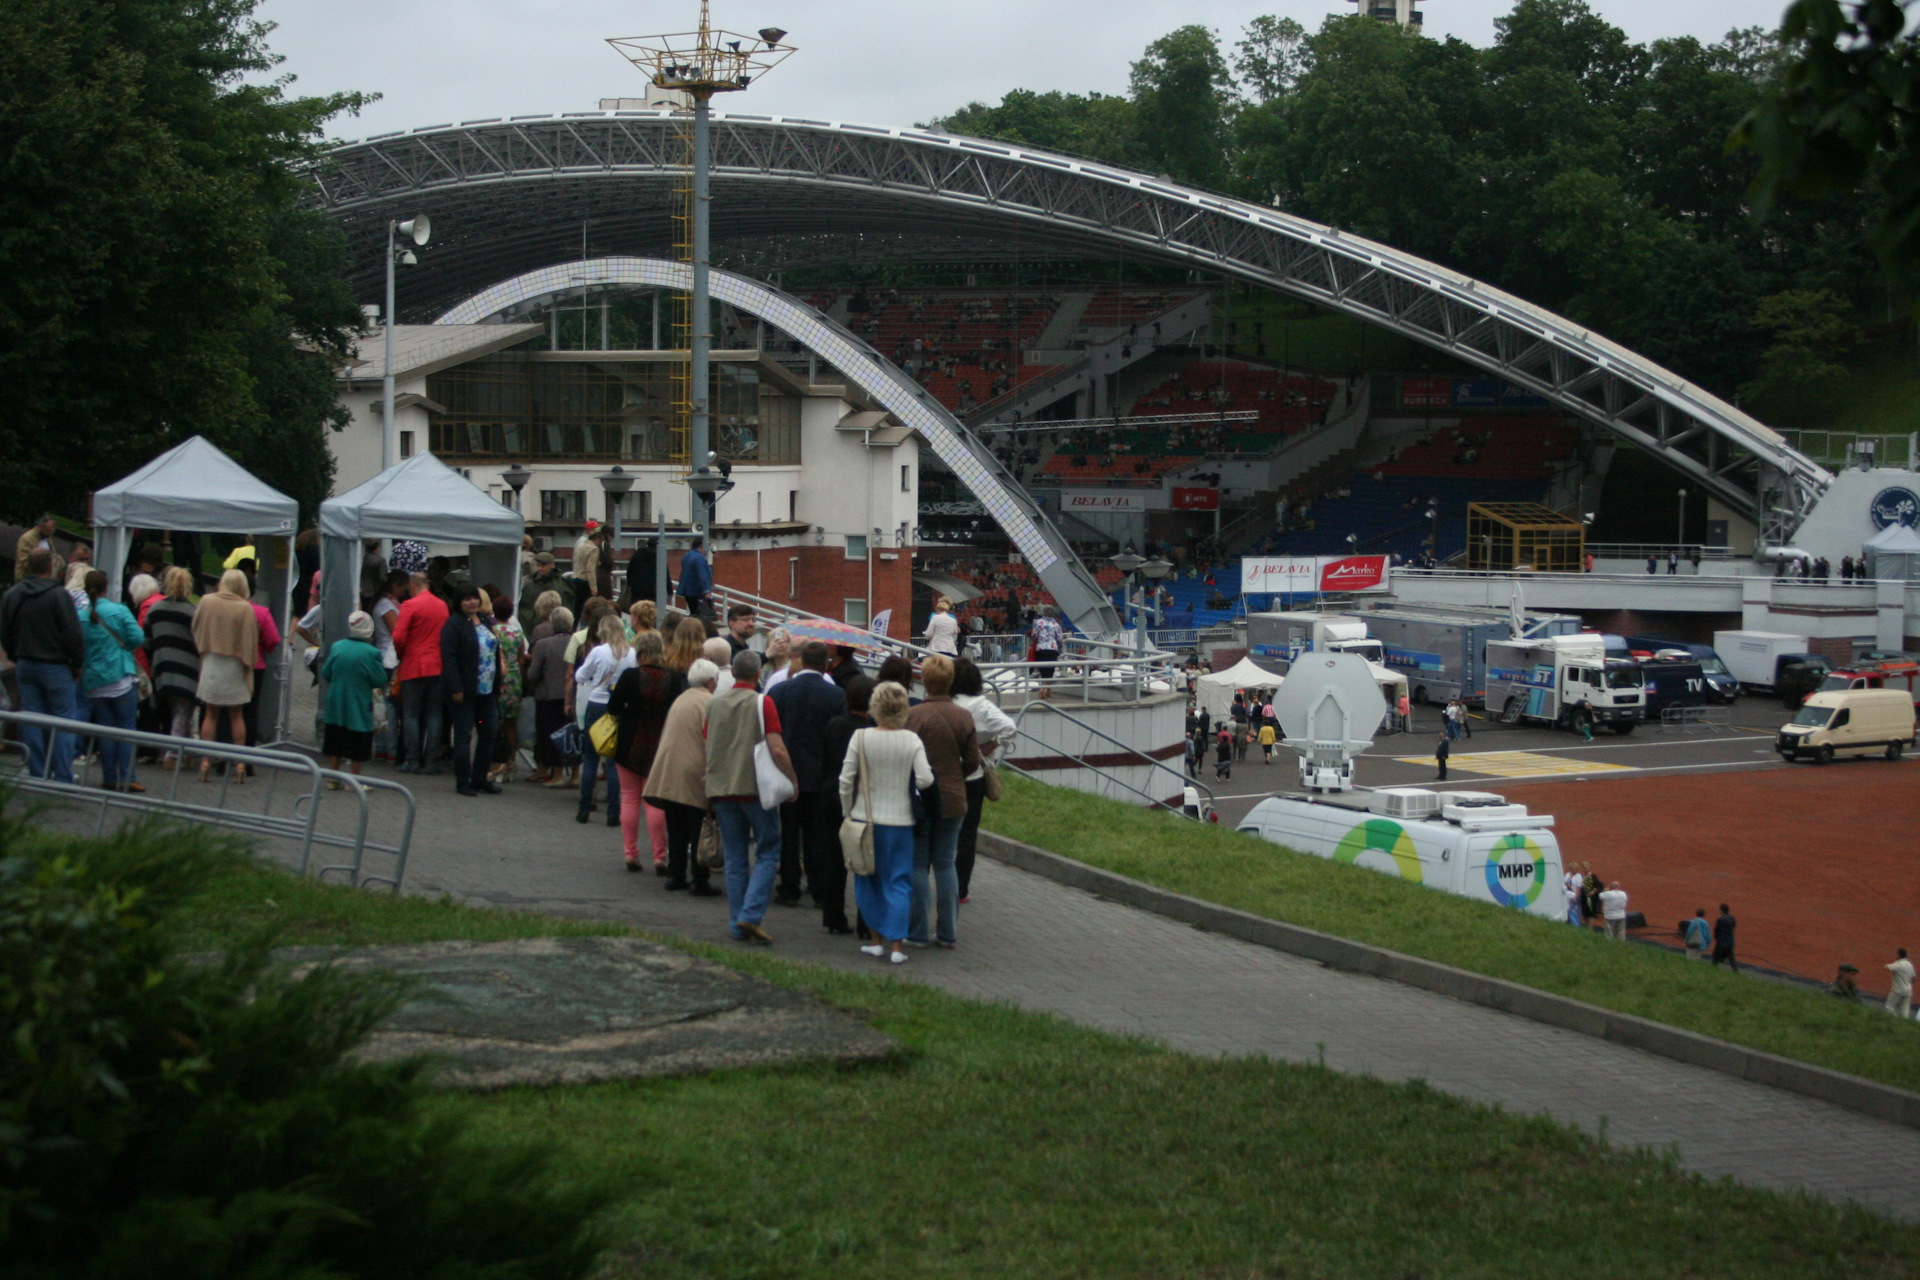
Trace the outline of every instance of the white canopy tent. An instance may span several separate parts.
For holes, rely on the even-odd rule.
[[[95,492],[93,502],[97,565],[107,574],[110,598],[119,599],[133,529],[255,535],[258,546],[256,587],[271,604],[282,635],[289,631],[293,578],[291,545],[299,515],[298,502],[263,483],[204,438],[196,436],[160,455],[129,475]],[[261,697],[258,731],[262,744],[280,741],[288,687],[288,651],[284,644],[268,657],[269,692]]]
[[[1230,714],[1233,694],[1241,689],[1264,690],[1278,689],[1283,679],[1260,667],[1249,658],[1243,657],[1239,662],[1223,671],[1200,676],[1195,683],[1197,703],[1216,721]]]
[[[1887,526],[1864,544],[1868,575],[1875,580],[1889,580],[1920,581],[1920,532],[1904,524],[1895,523]]]
[[[346,635],[346,618],[357,608],[364,540],[399,538],[468,545],[470,574],[476,584],[493,583],[512,599],[518,598],[521,548],[525,530],[522,514],[501,504],[430,454],[419,454],[385,470],[353,489],[321,505],[323,642]]]

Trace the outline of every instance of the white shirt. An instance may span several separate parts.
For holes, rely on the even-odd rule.
[[[399,611],[399,604],[390,596],[382,596],[374,602],[373,616],[376,623],[375,632],[375,642],[386,668],[392,670],[398,666],[398,658],[393,643],[392,630],[393,622]]]
[[[1578,872],[1568,872],[1564,878],[1564,888],[1567,901],[1570,906],[1578,902],[1581,896],[1583,885],[1583,878]]]
[[[930,617],[926,633],[927,647],[934,652],[954,656],[958,655],[959,624],[950,613],[936,612]]]
[[[982,749],[982,767],[967,777],[969,781],[982,777],[989,758],[996,768],[1017,735],[1015,722],[995,703],[983,695],[955,695],[953,702],[970,713],[974,721],[977,742]],[[984,750],[989,743],[999,743],[999,748],[990,758]]]
[[[1599,894],[1604,920],[1625,920],[1627,913],[1627,905],[1628,895],[1624,890],[1610,889]]]
[[[1898,995],[1911,994],[1915,973],[1915,968],[1908,958],[1903,957],[1886,966],[1892,976],[1892,994]]]
[[[622,673],[636,665],[635,652],[629,647],[616,662],[609,645],[600,644],[591,651],[576,673],[575,682],[576,707],[584,707],[593,702],[604,702],[610,699],[612,687]]]

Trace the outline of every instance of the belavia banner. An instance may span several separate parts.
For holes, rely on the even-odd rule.
[[[1382,591],[1389,588],[1388,556],[1380,555],[1352,556],[1248,557],[1242,560],[1241,583],[1244,594]]]

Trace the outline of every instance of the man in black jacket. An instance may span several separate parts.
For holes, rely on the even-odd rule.
[[[85,644],[72,598],[54,579],[54,555],[42,547],[29,553],[26,563],[27,576],[0,598],[0,646],[16,664],[23,711],[73,719],[78,717],[78,680],[84,664]],[[30,774],[70,783],[77,740],[72,733],[53,733],[50,762],[45,730],[23,726],[20,736],[26,748]]]
[[[471,584],[456,587],[458,612],[441,628],[440,642],[442,661],[441,682],[450,708],[456,788],[459,795],[499,794],[503,789],[487,777],[498,719],[499,662],[497,644],[489,633],[484,642],[479,629],[486,624],[480,612],[481,596]]]
[[[797,777],[797,796],[781,806],[782,856],[775,902],[790,907],[800,903],[802,868],[808,886],[823,913],[823,923],[832,934],[852,932],[845,913],[845,865],[829,855],[837,850],[838,772],[830,774],[825,763],[827,722],[847,712],[845,691],[826,676],[829,652],[822,642],[808,641],[800,647],[802,670],[780,684],[769,694],[779,714],[782,733]],[[831,873],[834,866],[841,867],[837,878]]]

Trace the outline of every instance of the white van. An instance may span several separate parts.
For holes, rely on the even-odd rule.
[[[1387,874],[1450,893],[1551,918],[1565,918],[1561,857],[1550,816],[1534,814],[1494,793],[1458,792],[1443,794],[1420,788],[1394,788],[1375,791],[1275,796],[1260,802],[1239,824],[1237,830],[1303,852]]]
[[[1840,755],[1883,754],[1887,760],[1896,760],[1914,741],[1916,728],[1915,705],[1904,689],[1847,689],[1810,693],[1793,720],[1780,729],[1775,746],[1785,760],[1809,759],[1824,765]]]

